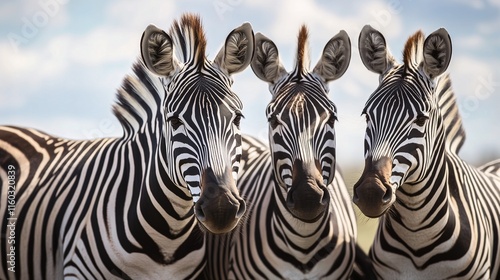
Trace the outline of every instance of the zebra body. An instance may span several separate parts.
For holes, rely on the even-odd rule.
[[[208,263],[206,276],[211,279],[347,279],[353,270],[357,229],[352,203],[340,174],[336,172],[334,123],[336,119],[336,106],[329,100],[327,83],[342,76],[350,63],[350,40],[343,30],[328,42],[320,60],[312,72],[308,69],[307,30],[304,25],[299,32],[297,61],[294,70],[288,74],[280,62],[275,44],[261,33],[256,33],[256,50],[252,63],[252,68],[257,77],[269,83],[273,98],[266,110],[269,121],[270,150],[257,140],[243,136],[242,166],[238,181],[238,188],[250,207],[244,221],[236,231],[224,236],[207,236]]]
[[[457,155],[465,137],[448,76],[443,74],[451,58],[451,41],[447,32],[442,28],[425,38],[420,31],[408,39],[404,51],[404,64],[397,64],[388,51],[382,34],[369,26],[365,26],[360,35],[359,42],[360,54],[363,62],[368,69],[381,75],[379,87],[369,98],[363,111],[368,119],[365,141],[365,169],[361,177],[354,187],[354,201],[366,216],[381,218],[370,254],[376,274],[381,279],[495,279],[499,278],[500,256],[500,178],[498,174],[498,161],[478,169],[467,164]]]
[[[241,101],[231,90],[231,74],[239,72],[249,65],[253,52],[253,32],[249,24],[245,24],[230,33],[224,46],[213,62],[206,60],[204,53],[206,43],[199,17],[187,14],[174,23],[169,34],[151,25],[144,32],[141,45],[142,57],[133,67],[133,73],[125,79],[117,94],[118,100],[113,109],[124,129],[123,137],[80,141],[56,138],[36,130],[5,126],[0,128],[0,161],[1,201],[6,201],[11,182],[10,171],[14,171],[16,188],[15,201],[15,270],[10,270],[6,258],[10,248],[7,223],[10,209],[5,203],[0,203],[0,223],[2,231],[0,246],[0,279],[163,279],[167,276],[177,279],[196,278],[205,266],[205,246],[202,228],[216,232],[231,231],[245,211],[245,205],[238,192],[235,182],[241,154],[241,138],[238,127],[241,111]]]
[[[15,241],[16,255],[16,274],[3,274],[2,279],[14,276],[21,279],[36,278],[90,278],[103,279],[147,277],[151,279],[160,279],[163,272],[183,278],[188,278],[203,268],[204,243],[203,236],[192,213],[192,202],[187,199],[189,192],[185,192],[186,201],[163,199],[164,207],[175,207],[176,212],[161,218],[169,221],[170,236],[165,234],[164,241],[151,239],[152,229],[146,232],[148,237],[131,227],[125,231],[118,230],[119,226],[126,227],[144,218],[140,212],[127,219],[119,212],[135,212],[146,205],[139,204],[142,195],[139,186],[156,177],[148,173],[158,168],[153,165],[154,157],[159,151],[150,150],[143,164],[135,165],[132,157],[146,146],[144,134],[133,141],[123,141],[111,138],[88,141],[77,141],[55,138],[36,130],[2,126],[1,139],[12,139],[8,156],[2,148],[2,167],[14,166],[16,171],[16,237]],[[2,253],[11,246],[2,241]],[[6,204],[2,204],[0,211],[7,214]],[[169,184],[158,180],[147,184]],[[168,265],[167,259],[176,260],[175,265]],[[6,196],[6,188],[2,187],[2,198]],[[179,248],[181,244],[190,244],[189,248]],[[6,262],[2,262],[3,271],[7,272]],[[26,161],[19,160],[30,152]],[[119,180],[126,173],[126,180]],[[0,140],[3,149],[6,143]],[[2,186],[7,182],[2,179]],[[168,188],[175,187],[170,183]]]

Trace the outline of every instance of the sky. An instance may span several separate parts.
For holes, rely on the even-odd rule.
[[[360,30],[367,23],[383,33],[392,54],[401,62],[403,46],[407,38],[420,29],[427,35],[441,27],[446,28],[452,38],[453,54],[449,69],[468,138],[459,155],[474,165],[482,164],[488,159],[500,158],[500,109],[500,0],[463,0],[423,1],[407,0],[351,1],[217,0],[205,1],[183,0],[174,1],[92,0],[85,1],[67,0],[1,0],[0,5],[0,125],[13,125],[36,128],[53,135],[73,139],[86,139],[121,135],[122,128],[110,110],[115,101],[116,91],[138,57],[140,38],[147,25],[152,23],[168,31],[172,22],[185,12],[192,12],[201,15],[208,42],[208,58],[213,59],[230,31],[245,22],[250,22],[255,32],[261,32],[276,43],[285,68],[290,71],[294,63],[298,29],[303,23],[309,27],[311,68],[316,64],[327,41],[343,29],[349,34],[352,45],[352,55],[350,65],[344,76],[329,84],[329,96],[337,106],[339,121],[336,125],[337,145],[337,161],[340,166],[362,166],[365,122],[361,112],[368,97],[378,85],[378,76],[365,68],[359,57],[357,42]],[[235,75],[233,89],[243,101],[245,118],[241,123],[242,132],[267,141],[268,126],[265,115],[265,107],[271,99],[267,84],[258,79],[249,67],[244,71]]]

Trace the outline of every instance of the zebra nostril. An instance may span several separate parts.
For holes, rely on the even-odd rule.
[[[194,210],[195,216],[196,216],[198,220],[202,222],[206,220],[206,218],[205,211],[204,213],[202,206],[201,208],[202,201],[199,201],[199,202],[195,204]]]
[[[239,206],[238,210],[236,214],[236,218],[238,219],[242,217],[245,214],[246,210],[246,204],[244,200],[240,199],[239,202]]]
[[[320,188],[322,189],[323,193],[320,203],[322,204],[320,205],[325,205],[329,204],[330,199],[330,195],[327,188],[325,187]]]
[[[382,198],[382,202],[384,205],[389,203],[392,199],[392,190],[391,188],[387,188],[385,194],[384,192],[384,196]]]

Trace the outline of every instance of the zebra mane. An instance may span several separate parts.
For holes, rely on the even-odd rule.
[[[456,97],[452,88],[451,81],[449,74],[443,74],[440,78],[436,86],[436,93],[438,97],[438,105],[441,110],[446,138],[445,138],[447,149],[457,155],[465,141],[466,135],[462,120],[456,100]]]
[[[133,73],[126,76],[117,92],[117,100],[113,107],[113,112],[120,122],[124,130],[125,137],[129,136],[138,132],[144,125],[148,124],[152,125],[162,102],[164,90],[163,86],[159,78],[150,73],[140,58],[132,66]]]
[[[406,66],[418,66],[423,59],[423,48],[424,36],[423,32],[420,30],[408,38],[403,51],[403,61]]]
[[[308,38],[308,30],[306,26],[302,25],[299,30],[297,51],[296,66],[297,74],[300,75],[307,72],[309,67],[310,62],[309,61]]]
[[[193,63],[194,66],[201,67],[203,66],[205,61],[206,39],[200,17],[198,15],[190,14],[183,14],[179,23],[176,19],[173,23],[169,33],[173,41],[177,51],[178,52],[177,57],[183,59],[183,63]]]

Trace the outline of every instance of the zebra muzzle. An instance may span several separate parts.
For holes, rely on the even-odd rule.
[[[330,196],[326,187],[321,184],[318,184],[314,181],[306,181],[301,184],[290,188],[287,195],[286,202],[287,207],[293,216],[305,222],[316,222],[328,208],[330,200]]]
[[[321,218],[328,208],[330,201],[330,196],[328,190],[325,185],[320,171],[321,169],[319,162],[312,164],[306,164],[301,160],[296,159],[294,162],[292,174],[292,183],[287,193],[286,201],[286,205],[291,214],[302,221],[307,222],[314,222]]]
[[[243,199],[237,198],[233,194],[222,188],[213,186],[210,186],[205,188],[200,198],[195,205],[194,211],[197,218],[207,230],[215,234],[220,234],[229,232],[238,224],[239,220],[244,214],[246,210],[246,205]],[[210,193],[210,195],[203,194],[206,192]]]
[[[240,196],[230,170],[220,175],[216,175],[211,168],[206,168],[203,173],[201,183],[201,194],[199,199],[195,204],[194,211],[197,218],[204,228],[213,233],[218,234],[226,233],[235,228],[240,219],[244,214],[246,210],[246,206],[245,202]]]
[[[374,218],[379,217],[387,211],[395,200],[395,195],[390,184],[388,179],[390,176],[392,167],[392,163],[388,157],[384,157],[378,160],[373,161],[368,157],[365,163],[365,168],[361,177],[353,188],[353,201],[363,213],[366,217]]]

